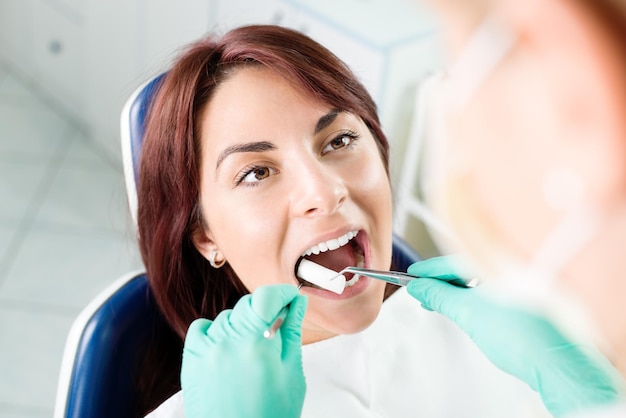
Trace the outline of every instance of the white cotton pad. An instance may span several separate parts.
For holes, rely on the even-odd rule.
[[[332,278],[337,276],[337,272],[311,261],[307,259],[302,259],[299,264],[297,272],[298,277],[320,287],[338,294],[342,294],[345,287],[346,279],[344,275],[339,276],[335,279],[331,280]]]

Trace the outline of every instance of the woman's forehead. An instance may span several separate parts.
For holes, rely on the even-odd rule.
[[[330,105],[321,101],[283,76],[276,72],[263,67],[251,67],[239,71],[223,81],[212,97],[199,114],[202,137],[221,128],[234,129],[245,131],[252,130],[274,123],[283,125],[291,121],[313,123],[333,109]]]

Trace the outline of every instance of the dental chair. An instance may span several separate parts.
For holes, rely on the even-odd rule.
[[[172,333],[159,312],[149,288],[146,275],[142,270],[124,275],[97,296],[76,318],[67,337],[58,384],[54,418],[129,418],[138,416],[137,411],[138,392],[134,378],[135,367],[143,358],[147,348],[154,344],[155,335]],[[121,126],[123,165],[130,211],[135,222],[137,210],[136,183],[138,172],[138,159],[142,144],[145,118],[151,99],[163,77],[162,73],[141,86],[131,95],[122,111]],[[393,235],[393,263],[396,269],[405,270],[410,264],[421,259],[415,251],[399,236]]]

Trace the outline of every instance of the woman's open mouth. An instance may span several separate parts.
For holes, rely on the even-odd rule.
[[[299,261],[303,258],[311,261],[329,269],[337,272],[348,266],[365,267],[366,253],[364,249],[363,234],[359,234],[358,231],[349,231],[349,232],[335,239],[319,243],[306,250]],[[360,276],[349,273],[345,273],[346,281],[345,288],[354,286],[359,281]],[[318,289],[325,290],[325,289],[299,277],[296,269],[296,278],[301,285]],[[297,270],[299,263],[298,262],[295,267]]]

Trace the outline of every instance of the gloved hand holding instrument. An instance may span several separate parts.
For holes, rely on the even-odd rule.
[[[183,354],[181,381],[186,416],[191,418],[220,417],[240,418],[249,417],[267,417],[288,418],[300,416],[306,389],[302,364],[302,325],[307,303],[306,297],[300,295],[296,287],[291,285],[272,285],[260,287],[251,294],[242,297],[233,309],[221,312],[214,320],[198,319],[191,324],[186,336]],[[281,323],[275,319],[284,316],[284,320],[279,330],[271,330],[272,324]]]
[[[408,274],[429,278],[413,280],[407,286],[407,291],[427,309],[441,313],[457,324],[477,345],[490,361],[502,370],[522,380],[539,393],[547,410],[557,418],[615,401],[623,395],[621,382],[615,369],[592,345],[575,344],[569,341],[547,319],[517,307],[509,307],[484,294],[480,286],[476,288],[463,288],[449,284],[450,279],[464,276],[459,270],[458,259],[449,256],[433,258],[415,263],[408,268]]]

